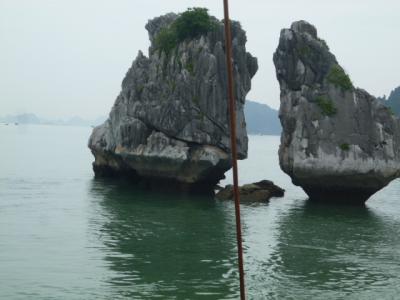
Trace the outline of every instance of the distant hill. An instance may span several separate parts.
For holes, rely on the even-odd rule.
[[[277,135],[280,135],[281,131],[281,126],[278,115],[278,111],[268,106],[268,105],[248,100],[247,99],[244,110],[247,126],[247,130],[249,134]]]
[[[87,120],[76,116],[68,119],[62,120],[51,120],[43,119],[31,113],[25,113],[27,114],[9,115],[0,118],[0,122],[5,123],[31,124],[55,125],[72,126],[96,126],[102,124],[107,118],[104,116],[91,120]]]
[[[0,117],[0,121],[6,123],[11,123],[30,124],[40,124],[41,122],[39,118],[34,114],[22,114],[18,115],[8,115],[4,117]]]
[[[384,103],[384,104],[392,109],[396,115],[400,116],[400,87],[398,87],[392,91],[389,96]],[[384,100],[386,99],[384,98],[383,98]]]

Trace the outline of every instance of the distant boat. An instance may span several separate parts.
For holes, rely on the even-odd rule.
[[[17,121],[16,123],[13,124],[17,126],[18,126],[18,125]]]
[[[6,123],[4,124],[7,126],[10,124]]]

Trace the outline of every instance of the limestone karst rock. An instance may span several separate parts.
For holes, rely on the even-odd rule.
[[[281,169],[291,177],[294,184],[301,186],[311,199],[363,203],[373,194],[384,187],[391,181],[400,175],[400,122],[391,112],[372,96],[365,91],[354,87],[350,79],[329,49],[325,41],[319,38],[315,27],[304,21],[293,22],[290,29],[282,29],[280,36],[279,45],[274,55],[274,62],[281,92],[280,118],[283,128],[279,153]]]
[[[283,197],[285,193],[285,190],[276,185],[271,181],[267,180],[263,180],[258,182],[247,184],[239,187],[240,199],[241,202],[265,202],[269,200],[274,197]],[[224,200],[234,200],[234,190],[233,185],[228,185],[223,188],[221,188],[215,196],[217,199]]]
[[[189,38],[179,43],[168,53],[157,48],[157,35],[173,23],[180,15],[172,13],[150,20],[146,26],[151,43],[148,58],[140,51],[122,82],[122,90],[117,98],[107,121],[94,129],[89,141],[89,147],[95,157],[93,167],[96,175],[100,176],[129,174],[134,180],[187,186],[191,189],[213,187],[231,166],[230,154],[226,69],[223,22],[211,17],[214,26],[211,31],[195,38]],[[251,87],[251,79],[258,69],[257,60],[246,51],[246,34],[238,22],[233,22],[232,26],[238,135],[237,140],[240,159],[246,158],[248,141],[243,110],[245,98]]]

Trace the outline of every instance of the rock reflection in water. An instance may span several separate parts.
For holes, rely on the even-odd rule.
[[[93,222],[102,221],[101,227],[97,224],[94,228],[102,228],[97,237],[104,243],[106,255],[104,258],[115,275],[106,279],[112,290],[114,295],[135,296],[141,298],[149,296],[162,298],[175,296],[183,298],[195,295],[209,297],[206,299],[236,298],[237,292],[235,238],[233,214],[226,216],[227,210],[223,208],[224,203],[215,202],[213,198],[177,196],[144,191],[119,182],[110,183],[102,180],[93,180],[91,190],[99,204],[97,213],[102,214],[101,218],[94,217]]]
[[[329,296],[333,298],[348,296],[357,296],[363,298],[384,291],[385,295],[396,294],[397,284],[391,280],[396,278],[400,272],[400,258],[396,249],[389,251],[388,241],[392,240],[394,245],[399,244],[399,238],[395,228],[390,229],[386,221],[367,207],[354,207],[335,205],[323,205],[311,202],[306,202],[296,207],[292,207],[287,215],[279,221],[277,236],[278,244],[267,265],[272,265],[277,280],[273,283],[280,285],[276,290],[282,297],[287,295],[287,288],[306,297],[318,297]],[[387,259],[376,259],[386,257]]]

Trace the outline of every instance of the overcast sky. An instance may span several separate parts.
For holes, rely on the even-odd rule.
[[[222,0],[26,0],[0,0],[0,115],[32,112],[44,117],[66,117],[75,115],[90,118],[108,114],[120,89],[122,79],[140,49],[146,53],[149,43],[147,33],[144,27],[148,19],[170,12],[181,12],[190,7],[207,7],[213,15],[222,19]],[[279,89],[272,60],[272,56],[278,42],[280,28],[289,27],[294,20],[304,19],[317,26],[320,37],[325,39],[338,60],[348,72],[356,85],[375,95],[387,94],[400,83],[400,0],[231,0],[231,18],[240,21],[247,32],[248,40],[247,49],[259,60],[259,70],[253,80],[253,87],[247,98],[279,108]]]

